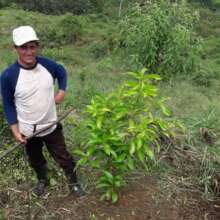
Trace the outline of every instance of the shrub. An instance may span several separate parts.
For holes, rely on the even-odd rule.
[[[98,70],[103,72],[106,71],[112,71],[114,67],[114,65],[113,60],[109,57],[103,59],[98,63],[97,64],[97,68]]]
[[[66,12],[69,12],[78,15],[83,13],[94,12],[98,12],[102,10],[103,0],[61,0],[63,1],[57,0],[22,0],[24,1],[18,0],[10,0],[8,1],[4,0],[0,0],[0,7],[6,7],[14,3],[20,5],[26,10],[38,11],[47,14],[62,14]]]
[[[196,37],[193,31],[194,25],[198,18],[198,13],[192,13],[184,2],[172,4],[165,1],[148,2],[143,6],[137,5],[131,9],[121,21],[119,25],[120,33],[120,42],[119,47],[125,50],[126,54],[130,54],[131,62],[137,65],[146,66],[151,72],[160,74],[166,76],[183,73],[185,74],[193,72],[196,68],[196,60],[200,47],[200,39]]]
[[[163,104],[165,98],[158,98],[158,91],[153,81],[161,79],[158,75],[150,74],[145,74],[146,70],[144,69],[140,72],[134,73],[130,73],[132,80],[127,82],[118,89],[109,95],[97,96],[91,102],[91,104],[87,106],[88,120],[85,121],[88,128],[88,133],[89,139],[85,144],[82,149],[75,150],[74,153],[80,155],[81,159],[78,161],[78,165],[88,165],[93,168],[101,170],[102,174],[95,185],[102,190],[102,199],[111,200],[114,204],[118,199],[118,191],[125,183],[125,176],[128,171],[134,169],[142,164],[147,167],[150,162],[155,161],[155,152],[159,151],[160,147],[158,142],[159,138],[164,135],[169,136],[169,132],[171,123],[161,118],[161,114],[169,116],[169,111]]]
[[[79,18],[70,14],[67,13],[58,20],[58,23],[54,23],[50,22],[48,24],[40,26],[38,30],[39,34],[42,44],[50,47],[61,46],[67,44],[75,43],[81,34],[82,32],[82,27],[79,21]]]
[[[107,45],[107,44],[103,42],[96,41],[94,42],[89,46],[88,50],[90,55],[95,59],[101,58],[102,57],[106,55],[108,50]]]
[[[61,20],[59,24],[62,28],[61,33],[61,37],[63,37],[64,41],[67,42],[72,43],[76,42],[76,41],[78,37],[82,32],[82,27],[77,17],[70,14],[66,14]]]
[[[199,3],[203,6],[207,7],[211,9],[214,9],[214,5],[215,5],[213,0],[187,0],[191,3],[198,2]]]

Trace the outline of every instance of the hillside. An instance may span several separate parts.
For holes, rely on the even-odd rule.
[[[158,220],[216,220],[220,218],[219,182],[220,156],[219,146],[220,98],[220,46],[220,8],[218,8],[218,1],[215,1],[215,10],[211,10],[198,4],[193,4],[191,9],[200,11],[200,20],[196,27],[196,31],[202,39],[203,51],[199,60],[201,68],[195,74],[177,75],[159,83],[160,94],[170,98],[166,103],[172,112],[172,119],[177,119],[184,125],[185,130],[176,134],[174,139],[163,139],[161,150],[156,157],[158,162],[134,170],[126,176],[126,186],[120,191],[119,201],[115,204],[99,200],[100,193],[95,187],[97,173],[93,173],[92,169],[83,166],[78,169],[80,179],[87,194],[83,199],[77,199],[69,194],[63,173],[45,151],[50,167],[50,185],[47,189],[47,193],[41,198],[34,197],[31,192],[36,180],[32,170],[28,166],[22,148],[17,150],[1,161],[0,171],[0,219],[66,219],[89,220],[143,220],[147,219]],[[35,27],[41,39],[41,49],[40,54],[47,56],[65,65],[67,69],[69,82],[65,102],[58,109],[59,116],[72,106],[78,110],[64,120],[64,130],[69,150],[73,153],[76,148],[83,145],[86,139],[85,128],[80,123],[85,117],[83,112],[94,96],[101,93],[106,95],[118,88],[128,77],[124,72],[133,71],[135,66],[129,62],[132,57],[114,49],[118,41],[117,25],[119,21],[117,16],[118,8],[112,7],[112,12],[83,14],[75,16],[69,13],[61,15],[46,15],[39,12],[26,11],[14,5],[12,7],[0,9],[0,30],[1,34],[0,45],[1,54],[0,67],[1,72],[8,65],[12,63],[16,57],[11,45],[11,31],[18,25],[31,25]],[[0,129],[2,147],[0,153],[11,147],[14,143],[3,117]],[[80,156],[74,155],[77,160]]]

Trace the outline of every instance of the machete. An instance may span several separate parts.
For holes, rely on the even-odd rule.
[[[56,124],[60,122],[68,116],[71,112],[76,111],[74,108],[72,108],[65,113],[57,120],[51,123],[51,124],[44,128],[38,130],[29,136],[24,139],[27,140],[28,140],[45,131],[50,128]],[[24,144],[22,143],[18,143],[14,145],[14,146],[7,150],[1,155],[0,156],[0,160],[1,160],[16,149],[20,146]]]

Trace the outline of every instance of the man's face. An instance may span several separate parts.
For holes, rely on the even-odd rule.
[[[36,62],[36,58],[38,46],[38,43],[34,41],[23,44],[24,45],[19,46],[15,46],[15,48],[18,54],[19,58],[19,63],[25,67],[32,67]]]

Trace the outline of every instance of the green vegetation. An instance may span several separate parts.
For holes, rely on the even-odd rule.
[[[121,47],[125,47],[125,53],[130,55],[131,62],[139,66],[146,66],[151,72],[161,74],[163,78],[173,76],[171,75],[186,74],[193,74],[197,65],[197,59],[199,55],[200,43],[199,38],[195,36],[194,30],[194,25],[198,18],[198,12],[192,12],[185,3],[174,4],[170,4],[164,1],[160,3],[153,3],[142,6],[138,5],[134,6],[128,13],[125,18],[121,20],[120,29],[121,30],[119,39]]]
[[[78,165],[88,165],[99,170],[102,166],[103,173],[97,181],[97,188],[101,188],[103,191],[102,199],[112,200],[113,203],[118,200],[118,189],[124,185],[125,177],[129,170],[133,170],[140,166],[140,162],[147,168],[149,164],[149,160],[155,160],[154,152],[158,152],[160,148],[159,142],[159,138],[163,136],[169,136],[172,123],[162,119],[161,112],[167,116],[171,115],[163,103],[165,100],[163,97],[157,100],[158,93],[157,89],[151,81],[160,79],[159,75],[147,74],[146,69],[136,73],[130,73],[133,79],[127,82],[112,93],[106,96],[96,96],[87,107],[88,117],[86,124],[88,127],[88,140],[85,144],[82,149],[73,151],[82,158],[78,161]]]
[[[26,10],[39,11],[48,14],[61,14],[66,12],[70,12],[74,14],[78,14],[87,13],[93,11],[97,12],[100,11],[103,5],[104,1],[90,0],[81,0],[77,1],[73,0],[65,0],[61,2],[62,1],[56,0],[26,0],[22,1],[16,0],[10,0],[4,1],[6,0],[1,0],[0,3],[0,7],[4,7],[9,6],[12,4],[17,4],[22,7]]]
[[[66,118],[64,128],[69,149],[79,161],[78,171],[81,179],[89,192],[93,190],[93,186],[100,188],[105,198],[109,199],[115,202],[118,198],[118,192],[122,185],[129,183],[127,176],[138,170],[143,173],[152,172],[157,173],[160,177],[159,181],[164,181],[168,184],[167,176],[175,179],[176,187],[191,186],[201,191],[206,198],[215,198],[218,187],[218,174],[220,167],[219,135],[220,113],[220,61],[220,38],[220,0],[211,1],[214,8],[206,7],[198,0],[189,5],[182,1],[172,4],[166,1],[132,1],[123,3],[121,15],[119,19],[119,1],[107,1],[103,3],[97,1],[74,1],[81,8],[82,2],[86,2],[85,9],[68,9],[66,0],[62,7],[58,5],[59,1],[53,0],[54,5],[47,1],[24,1],[32,11],[23,10],[21,4],[8,6],[17,1],[0,1],[1,34],[0,45],[1,54],[0,67],[1,71],[14,61],[16,55],[11,48],[11,30],[18,25],[31,25],[36,29],[41,41],[41,54],[56,60],[66,66],[68,73],[69,83],[65,101],[59,109],[59,113],[71,107],[76,107],[77,113]],[[1,210],[9,204],[14,210],[13,215],[22,218],[27,217],[27,212],[20,213],[16,212],[22,204],[26,208],[28,198],[21,195],[20,201],[16,199],[16,190],[22,189],[24,183],[28,178],[30,186],[35,179],[33,174],[29,169],[25,170],[26,166],[21,149],[1,161],[0,189],[0,195],[5,195],[6,201]],[[0,104],[0,135],[2,147],[0,153],[9,148],[12,140],[7,124],[3,117],[3,110]],[[50,159],[51,188],[58,193],[67,193],[67,187],[59,183],[59,179],[64,178],[62,172],[56,172],[57,167]],[[149,75],[138,72],[143,67],[147,67],[150,73],[159,74],[162,80],[158,83],[154,80],[143,83],[143,87],[136,81],[126,85],[132,78],[127,72],[134,71],[134,76],[143,77],[144,81]],[[186,127],[185,131],[176,131],[174,136],[166,137],[162,134],[170,131],[168,127],[169,123],[178,119]],[[33,211],[37,212],[40,206],[44,207],[44,202],[31,198]],[[161,97],[169,97],[165,104],[155,108],[156,104]],[[52,217],[56,214],[41,210],[45,212],[44,218]],[[172,111],[168,121],[167,117],[165,105]],[[160,158],[171,158],[173,162],[169,163]],[[161,152],[156,151],[156,144],[160,145]],[[48,5],[43,12],[41,4]],[[172,187],[169,193],[175,193]],[[150,129],[146,125],[150,121]],[[136,2],[143,2],[139,6]],[[93,165],[97,171],[92,170]],[[148,101],[149,95],[152,100]],[[150,108],[152,103],[154,107]]]

